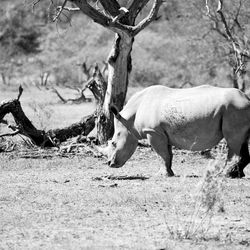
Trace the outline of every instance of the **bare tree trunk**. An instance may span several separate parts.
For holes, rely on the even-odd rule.
[[[108,79],[107,90],[101,87],[95,88],[94,83],[92,87],[99,92],[98,88],[105,90],[105,97],[101,94],[103,101],[99,102],[104,106],[98,110],[97,121],[99,142],[104,143],[113,135],[113,117],[110,111],[111,105],[115,105],[118,110],[122,109],[126,96],[128,84],[128,79],[131,68],[131,54],[134,37],[153,21],[158,19],[158,12],[163,0],[154,0],[148,15],[136,22],[138,16],[150,0],[133,0],[124,5],[117,0],[100,0],[93,4],[93,1],[83,0],[69,0],[76,6],[72,7],[67,5],[68,0],[66,0],[64,0],[61,6],[56,6],[56,14],[53,20],[56,21],[61,14],[63,10],[72,11],[80,11],[89,17],[95,22],[112,31],[115,33],[115,41],[108,60]]]
[[[126,96],[127,92],[128,84],[129,73],[131,72],[131,54],[134,38],[129,36],[125,33],[123,36],[116,34],[115,38],[115,42],[112,49],[108,59],[108,84],[103,105],[103,113],[98,121],[98,131],[99,139],[100,143],[104,143],[112,136],[113,132],[113,116],[110,112],[110,106],[112,105],[116,106],[118,110],[121,110],[125,101]]]

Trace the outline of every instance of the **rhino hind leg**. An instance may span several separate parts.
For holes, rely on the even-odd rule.
[[[243,169],[245,168],[250,161],[250,157],[248,147],[248,141],[245,141],[241,146],[240,151],[240,155],[239,153],[240,158],[238,162],[233,165],[233,166],[229,168],[227,172],[227,176],[231,178],[241,178],[245,176]],[[228,156],[229,160],[232,156],[233,154],[233,152],[231,148],[229,144],[229,149]]]
[[[174,172],[173,172],[171,167],[172,165],[172,160],[173,156],[172,151],[172,147],[173,146],[169,145],[168,137],[164,134],[159,134],[155,132],[149,131],[151,132],[147,134],[147,137],[149,142],[152,147],[156,152],[164,161],[166,169],[166,173],[168,177],[174,176]]]

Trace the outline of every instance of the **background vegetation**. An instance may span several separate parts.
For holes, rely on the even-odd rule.
[[[1,138],[0,143],[0,152],[0,249],[207,249],[249,249],[250,244],[249,209],[250,205],[249,186],[250,167],[246,167],[245,178],[232,180],[221,176],[225,160],[226,150],[223,145],[206,154],[174,149],[173,169],[177,175],[172,178],[166,178],[163,165],[152,150],[147,147],[140,147],[124,167],[120,169],[108,169],[104,159],[94,157],[88,146],[81,147],[75,137],[66,145],[49,150],[34,147],[23,136]],[[57,24],[51,22],[54,10],[53,6],[48,5],[49,1],[42,1],[32,10],[31,0],[1,0],[0,11],[0,101],[17,97],[17,84],[23,83],[24,89],[21,101],[24,111],[37,128],[48,130],[66,126],[78,121],[85,115],[92,114],[95,109],[95,104],[91,102],[78,104],[63,104],[54,93],[41,86],[41,77],[49,75],[48,81],[49,89],[56,86],[65,98],[72,97],[76,90],[64,86],[79,87],[86,78],[79,67],[80,63],[87,61],[88,66],[96,62],[100,63],[107,58],[113,39],[113,34],[96,24],[80,13],[63,15]],[[158,83],[174,87],[205,84],[224,86],[232,86],[230,61],[227,56],[229,48],[221,36],[211,31],[211,22],[205,15],[205,0],[168,0],[161,9],[161,18],[139,34],[135,41],[133,49],[133,69],[131,74],[129,94],[135,89]],[[246,0],[239,19],[245,30],[246,36],[250,38],[250,1]],[[225,1],[226,10],[235,11],[238,0]],[[249,68],[247,69],[248,89],[250,82]],[[5,132],[6,126],[1,124],[0,133]],[[8,121],[14,118],[7,116]],[[60,1],[52,0],[56,4]]]
[[[113,38],[113,34],[90,20],[81,13],[72,14],[65,12],[57,23],[50,23],[54,11],[53,6],[49,6],[49,1],[43,1],[35,6],[32,11],[32,1],[21,2],[17,1],[2,1],[0,9],[0,24],[2,28],[0,36],[0,71],[11,79],[10,84],[23,82],[28,83],[33,83],[38,80],[41,74],[50,73],[49,80],[52,84],[61,85],[79,86],[84,79],[78,64],[87,61],[90,65],[96,62],[102,63],[108,55]],[[223,38],[211,30],[211,22],[206,16],[205,1],[195,0],[190,1],[170,0],[163,5],[160,12],[161,18],[139,34],[135,41],[133,51],[133,68],[130,80],[130,86],[148,86],[154,84],[161,84],[176,87],[189,83],[194,85],[209,84],[223,86],[232,86],[230,77],[231,71],[227,55],[229,50]],[[250,16],[250,2],[245,0],[239,20],[245,30],[246,36],[250,38],[250,25],[248,21]],[[229,15],[237,10],[238,0],[225,3],[225,12]],[[250,75],[248,71],[247,83],[249,83]],[[54,1],[55,5],[60,1]]]

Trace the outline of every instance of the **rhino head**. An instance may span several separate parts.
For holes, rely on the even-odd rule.
[[[111,107],[111,111],[113,112],[115,117],[114,120],[114,134],[112,138],[108,143],[108,146],[104,148],[100,148],[100,146],[98,149],[101,153],[107,156],[108,160],[108,165],[113,168],[119,168],[123,166],[130,157],[131,157],[135,150],[138,144],[138,140],[131,126],[128,121],[121,116],[117,110],[113,107]]]

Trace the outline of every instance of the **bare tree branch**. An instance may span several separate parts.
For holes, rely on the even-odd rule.
[[[89,4],[88,4],[87,0],[69,0],[73,3],[80,8],[81,11],[88,16],[95,22],[96,22],[101,25],[112,30],[113,31],[118,33],[123,32],[128,33],[128,34],[132,33],[133,27],[132,27],[128,25],[124,25],[118,22],[113,22],[113,18],[106,15],[100,12]]]
[[[72,11],[80,11],[80,8],[76,7],[69,7],[67,6],[63,7],[63,8],[62,10],[62,6],[58,6],[57,9],[59,11],[63,10]]]
[[[21,85],[19,87],[19,93],[17,98],[18,102],[23,92],[23,89]]]
[[[100,110],[103,104],[107,87],[107,84],[99,68],[98,64],[96,64],[94,69],[93,76],[88,82],[85,87],[90,89],[98,103],[98,105],[100,106]]]
[[[119,14],[120,4],[115,0],[99,0],[103,7],[105,11],[109,14],[114,17],[118,15]]]
[[[115,16],[112,20],[112,22],[117,22],[118,21],[128,13],[130,12],[124,7],[121,7],[119,10],[119,14]]]
[[[234,55],[233,64],[229,64],[233,67],[233,73],[232,77],[233,81],[233,86],[242,90],[243,92],[245,89],[245,81],[244,76],[246,73],[246,65],[249,58],[249,50],[248,45],[245,41],[245,35],[241,26],[238,21],[238,16],[239,18],[241,7],[242,9],[243,4],[242,0],[239,1],[239,5],[237,8],[236,14],[231,14],[229,20],[227,20],[223,12],[223,0],[218,0],[218,5],[216,13],[212,14],[211,13],[208,3],[208,0],[205,0],[207,13],[206,14],[213,22],[214,26],[212,30],[215,30],[219,34],[225,38],[229,45],[230,49]],[[233,29],[236,25],[239,29],[237,30]],[[233,24],[230,28],[230,19]],[[222,24],[223,28],[220,28],[220,24]]]
[[[64,104],[67,103],[72,103],[76,104],[86,102],[90,102],[93,100],[90,98],[85,97],[84,92],[86,89],[87,88],[82,88],[84,89],[80,90],[80,96],[76,98],[72,98],[66,99],[59,93],[57,89],[53,88],[52,89],[52,90],[59,98]]]
[[[233,29],[235,26],[236,25],[241,31],[242,29],[242,28],[238,20],[239,15],[242,7],[242,0],[240,0],[239,3],[239,5],[236,12],[234,19],[234,21],[231,28],[229,29]]]
[[[223,1],[221,0],[219,0],[218,3],[217,13],[219,14],[224,25],[226,33],[228,37],[228,39],[232,41],[233,43],[234,41],[234,39],[231,33],[227,23],[224,15],[222,11],[223,3]]]
[[[64,9],[69,11],[74,10],[81,10],[84,14],[88,16],[95,22],[117,33],[121,34],[125,32],[130,36],[134,36],[137,34],[154,20],[156,19],[160,6],[163,2],[163,0],[155,0],[152,8],[148,16],[144,19],[137,25],[133,26],[137,16],[143,8],[150,0],[144,0],[140,1],[138,0],[134,0],[130,5],[128,9],[120,7],[119,3],[115,0],[100,0],[101,3],[104,9],[111,16],[105,15],[107,14],[101,12],[89,4],[87,0],[65,0],[62,6],[57,7],[58,12],[57,13],[53,20],[54,21],[58,18]],[[75,4],[78,8],[71,8],[66,6],[67,1],[70,1]],[[121,22],[118,21],[121,20]]]
[[[67,100],[61,96],[61,95],[58,91],[57,89],[53,88],[52,89],[52,90],[55,94],[56,92],[56,94],[63,103],[67,103]]]
[[[208,4],[208,0],[205,0],[206,14],[209,18],[213,18],[211,14],[210,9]]]
[[[0,139],[1,137],[10,136],[14,136],[20,133],[20,130],[16,130],[16,131],[10,133],[6,133],[0,134]]]
[[[59,10],[53,19],[53,22],[57,20],[64,9],[64,8],[66,5],[68,0],[64,0],[63,4],[62,5],[59,9]]]
[[[149,1],[150,0],[136,0],[132,1],[132,2],[128,8],[129,12],[129,19],[131,24],[134,24],[136,18],[141,11],[144,7]]]
[[[134,31],[133,33],[134,37],[136,35],[147,26],[153,21],[157,18],[158,12],[160,7],[163,2],[163,0],[155,0],[152,8],[148,16],[142,20],[139,24],[134,27]]]
[[[88,4],[87,0],[71,0],[71,2],[75,4],[82,12],[94,20],[94,22],[96,22],[106,27],[107,27],[109,23],[111,20],[111,18],[110,18],[104,14],[100,12],[93,7],[89,4]]]

